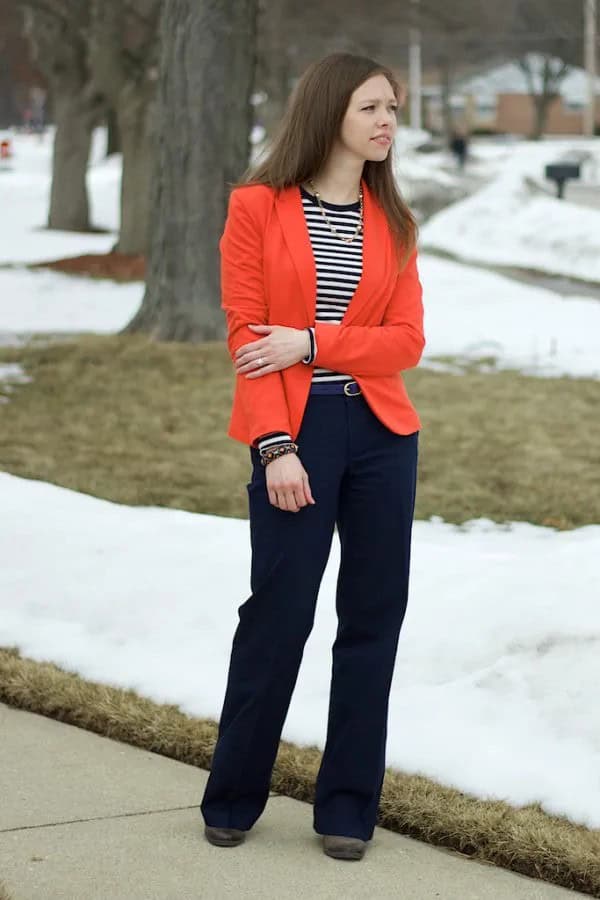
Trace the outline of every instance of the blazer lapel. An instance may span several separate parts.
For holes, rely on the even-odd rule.
[[[387,282],[386,273],[388,262],[388,237],[387,220],[365,182],[362,178],[363,192],[363,267],[361,277],[342,320],[347,325],[365,312],[370,300],[378,299]],[[301,287],[308,324],[314,324],[316,311],[316,267],[302,203],[302,198],[299,186],[292,186],[282,190],[276,198],[276,209],[288,250],[292,258]]]
[[[304,216],[299,186],[291,186],[280,191],[276,196],[275,206],[286,245],[295,267],[301,288],[305,308],[307,325],[314,321],[316,309],[316,271],[312,249]]]

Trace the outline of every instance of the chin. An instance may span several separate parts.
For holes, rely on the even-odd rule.
[[[388,153],[391,149],[391,145],[386,148],[378,148],[376,152],[371,151],[367,159],[374,162],[381,161],[386,158]]]

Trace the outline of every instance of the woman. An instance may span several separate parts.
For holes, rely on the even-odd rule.
[[[252,555],[250,597],[240,606],[216,747],[201,807],[207,840],[220,846],[238,846],[266,806],[278,746],[306,642],[313,625],[317,597],[336,525],[342,548],[336,598],[338,629],[334,646],[327,739],[316,784],[313,827],[323,838],[324,853],[342,859],[361,859],[374,830],[384,774],[388,702],[399,634],[406,609],[420,422],[404,388],[400,371],[417,365],[424,348],[422,294],[416,264],[416,225],[395,187],[390,154],[402,92],[391,71],[368,58],[343,53],[330,55],[310,66],[296,86],[268,157],[232,191],[220,246],[222,303],[228,325],[228,347],[237,372],[229,435],[248,445],[253,469],[248,490]]]

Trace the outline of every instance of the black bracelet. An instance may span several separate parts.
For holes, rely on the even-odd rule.
[[[307,330],[309,334],[310,344],[310,349],[306,363],[309,364],[314,361],[315,353],[315,346],[314,335],[311,327],[309,327],[305,330]]]

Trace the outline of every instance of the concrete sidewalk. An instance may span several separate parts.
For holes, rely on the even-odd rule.
[[[53,720],[0,704],[0,876],[13,900],[219,900],[281,900],[303,898],[310,900],[401,900],[555,900],[585,896],[442,850],[379,828],[362,861],[338,861],[323,855],[320,839],[312,829],[312,806],[272,794],[263,814],[240,848],[217,848],[205,841],[199,807],[207,772]]]

